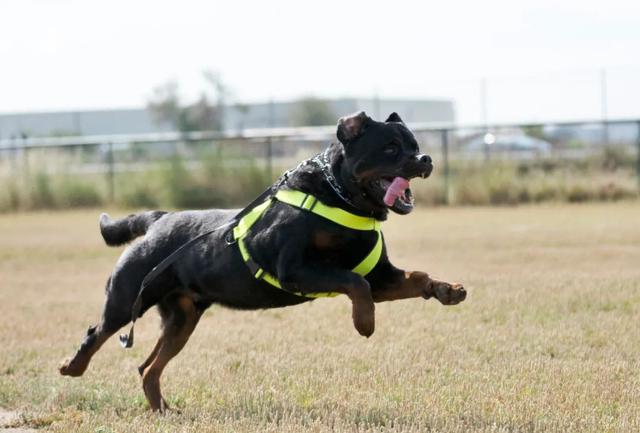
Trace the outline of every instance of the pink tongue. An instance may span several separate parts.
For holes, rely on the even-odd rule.
[[[397,198],[401,197],[409,186],[409,182],[407,179],[400,177],[395,177],[391,184],[387,189],[384,198],[384,203],[388,206],[392,206]]]

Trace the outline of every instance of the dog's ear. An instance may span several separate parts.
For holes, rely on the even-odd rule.
[[[343,117],[339,119],[337,129],[337,139],[345,146],[365,131],[366,125],[370,119],[363,110],[359,112]]]
[[[385,122],[386,123],[391,122],[404,123],[403,121],[400,117],[396,112],[392,112],[394,113],[391,113]]]

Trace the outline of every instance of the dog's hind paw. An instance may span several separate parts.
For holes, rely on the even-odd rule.
[[[73,362],[75,358],[68,358],[59,365],[58,369],[61,375],[73,377],[77,377],[81,376],[84,372],[86,367],[79,366],[77,362]]]

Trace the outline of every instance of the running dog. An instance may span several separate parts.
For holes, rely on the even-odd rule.
[[[82,376],[91,358],[110,336],[152,307],[157,305],[163,321],[162,334],[150,355],[139,367],[145,395],[152,410],[162,412],[168,407],[160,391],[160,377],[167,364],[185,345],[204,311],[213,304],[244,310],[285,307],[311,301],[320,296],[347,295],[352,303],[352,317],[355,329],[366,338],[374,333],[374,303],[410,298],[435,298],[444,305],[453,305],[465,300],[466,292],[461,285],[438,281],[419,271],[408,272],[394,267],[389,260],[380,227],[390,211],[403,215],[411,213],[414,203],[409,183],[412,179],[429,177],[433,168],[431,157],[420,153],[415,137],[395,112],[383,122],[375,121],[362,112],[338,119],[337,141],[320,154],[286,173],[270,190],[264,201],[238,214],[238,210],[213,210],[170,212],[154,211],[136,214],[114,221],[105,214],[100,217],[101,234],[108,246],[119,246],[145,236],[124,250],[106,284],[106,300],[100,324],[90,327],[78,351],[58,368],[62,375]],[[189,248],[154,278],[140,295],[141,283],[149,272],[185,243],[208,232],[213,232]],[[137,299],[140,308],[131,313]]]

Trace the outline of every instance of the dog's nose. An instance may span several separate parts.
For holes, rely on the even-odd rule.
[[[425,154],[417,155],[420,162],[427,164],[432,163],[432,160],[430,156]]]

